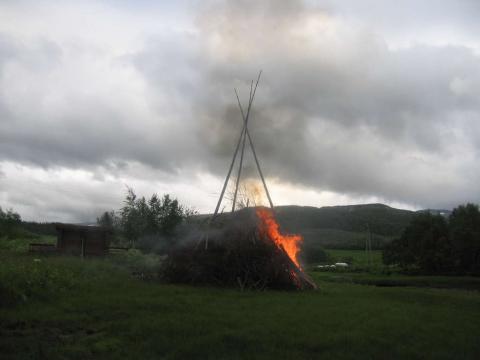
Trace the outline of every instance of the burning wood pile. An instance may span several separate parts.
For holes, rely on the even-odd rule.
[[[234,287],[238,287],[242,290],[248,289],[253,290],[275,289],[288,290],[299,290],[316,289],[316,285],[303,271],[297,259],[302,239],[300,235],[281,235],[271,210],[266,208],[250,208],[223,216],[221,227],[209,231],[208,238],[204,237],[200,242],[191,242],[176,249],[171,253],[163,264],[162,275],[167,282]]]
[[[237,90],[235,92],[243,125],[223,187],[214,212],[208,223],[208,228],[201,241],[192,241],[172,251],[163,265],[162,274],[166,281],[179,283],[230,286],[238,286],[242,289],[274,289],[297,290],[316,289],[316,285],[303,271],[297,257],[300,251],[301,235],[282,235],[273,214],[273,205],[248,126],[252,106],[261,74],[261,70],[255,83],[251,81],[247,112],[243,110]],[[235,212],[247,139],[271,209],[263,208],[248,208]],[[233,196],[231,214],[218,214],[239,150],[240,154],[238,169]]]

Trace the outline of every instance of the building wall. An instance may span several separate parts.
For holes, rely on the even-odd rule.
[[[80,256],[82,253],[82,242],[84,243],[85,249],[85,255],[105,255],[108,251],[108,240],[107,233],[103,231],[88,231],[69,229],[60,229],[57,240],[57,247],[60,252],[67,254]]]
[[[103,232],[93,232],[87,234],[86,248],[85,249],[86,255],[104,255],[108,249],[108,244],[106,244],[106,234]]]
[[[81,255],[82,241],[82,233],[76,231],[66,230],[62,230],[61,240],[59,244],[57,245],[60,251],[67,254],[76,255]]]

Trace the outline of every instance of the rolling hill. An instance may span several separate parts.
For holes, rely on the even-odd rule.
[[[321,246],[327,248],[358,249],[363,249],[370,230],[372,237],[372,248],[381,249],[385,243],[400,235],[402,231],[409,223],[416,212],[412,211],[393,208],[383,204],[364,204],[362,205],[332,206],[318,208],[309,206],[281,206],[275,207],[276,216],[284,232],[301,234],[305,238],[305,246]],[[22,222],[22,226],[30,232],[43,235],[56,235],[54,224],[48,223]],[[431,212],[446,213],[448,210],[421,210]],[[198,220],[204,221],[209,215],[197,215]]]
[[[365,248],[365,243],[369,233],[369,228],[372,235],[372,248],[382,248],[385,243],[400,235],[404,228],[408,225],[415,213],[414,211],[397,209],[381,204],[367,204],[363,205],[333,206],[319,208],[302,206],[280,206],[275,209],[278,220],[285,232],[298,233],[304,235],[305,245],[320,245],[327,248],[339,248],[360,249]]]

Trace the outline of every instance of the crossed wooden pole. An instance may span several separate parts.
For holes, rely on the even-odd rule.
[[[235,210],[236,202],[243,164],[246,140],[247,138],[254,157],[255,162],[267,196],[271,208],[273,208],[273,204],[265,180],[255,149],[253,141],[248,128],[248,123],[252,106],[262,71],[260,71],[254,86],[252,81],[250,89],[249,101],[246,114],[245,114],[236,89],[234,89],[240,111],[243,121],[243,125],[241,133],[236,146],[230,166],[220,195],[213,215],[212,219],[217,216],[227,185],[231,175],[233,167],[241,145],[240,159],[236,181],[232,209],[233,213]]]

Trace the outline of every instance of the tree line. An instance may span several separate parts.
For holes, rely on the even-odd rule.
[[[383,252],[383,262],[388,265],[397,265],[404,270],[415,271],[428,274],[480,274],[480,213],[478,205],[470,204],[461,205],[454,209],[448,218],[441,215],[436,215],[426,212],[419,213],[404,230],[400,238],[394,240],[386,246]]]
[[[0,206],[0,237],[11,237],[18,225],[21,224],[21,218],[19,214],[15,212],[11,209],[4,211]]]
[[[154,193],[148,200],[144,197],[138,197],[132,188],[128,188],[123,207],[118,211],[105,211],[97,220],[98,225],[106,227],[113,230],[117,240],[126,240],[130,246],[136,247],[147,251],[164,252],[177,241],[179,227],[194,215],[197,215],[195,211],[179,203],[178,199],[172,198],[168,193],[160,197]]]

